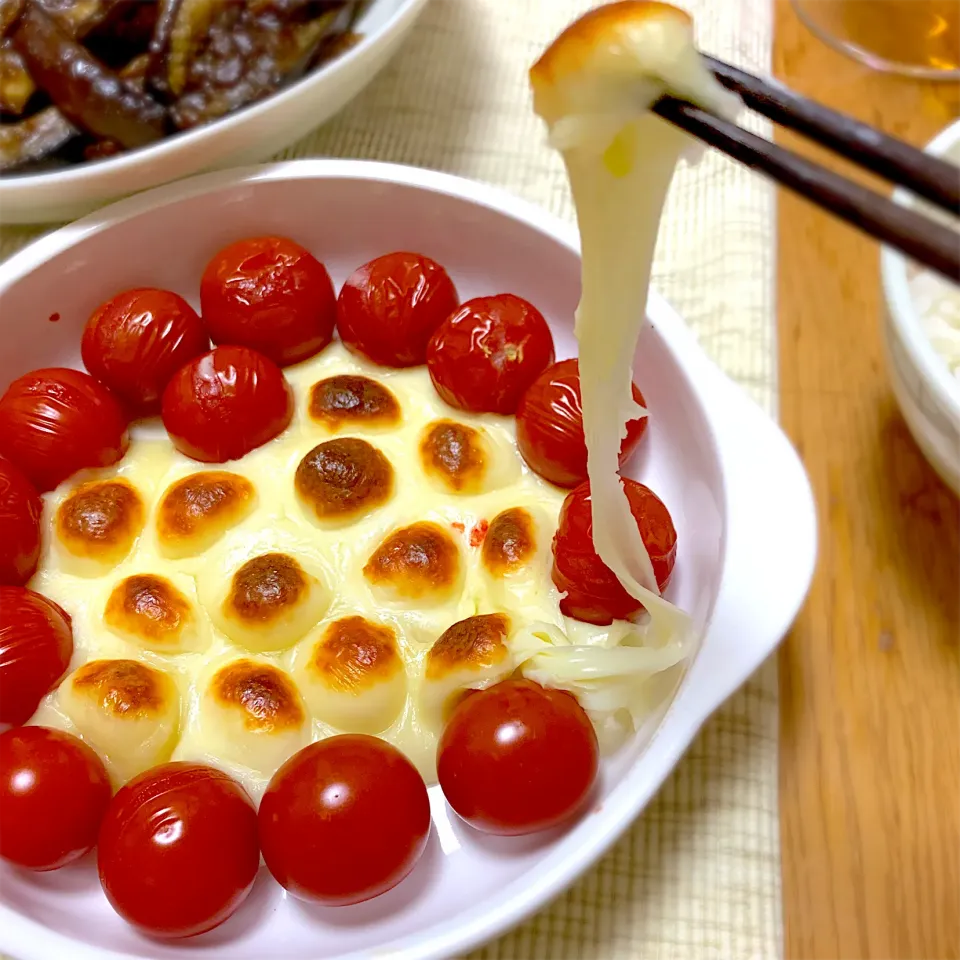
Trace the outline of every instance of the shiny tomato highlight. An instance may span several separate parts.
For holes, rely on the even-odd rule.
[[[511,294],[475,298],[466,302],[439,327],[431,338],[427,351],[427,363],[432,382],[442,399],[452,406],[468,411],[513,414],[524,391],[554,360],[554,344],[548,324],[540,312],[529,302]]]
[[[592,505],[589,482],[584,482],[568,494],[562,507],[553,545],[552,579],[558,590],[567,594],[560,602],[561,613],[579,620],[599,625],[609,625],[613,619],[626,619],[642,609],[642,604],[629,594],[595,552],[592,537]],[[638,529],[649,554],[658,585],[662,591],[668,584],[676,561],[677,535],[669,512],[659,497],[643,484],[628,478],[621,478]]]
[[[126,921],[149,935],[166,938],[195,936],[219,925],[234,913],[250,893],[259,865],[256,809],[241,785],[219,769],[198,763],[174,762],[158,766],[129,781],[114,797],[107,810],[99,835],[98,866],[101,883],[111,905]]]
[[[0,723],[18,725],[25,723],[34,713],[44,695],[49,692],[65,673],[73,653],[73,637],[70,617],[53,601],[25,587],[0,586]]]
[[[87,373],[67,368],[44,368],[24,375],[13,381],[0,399],[0,454],[16,464],[40,493],[50,491],[81,468],[108,466],[118,461],[128,447],[127,416],[111,392]]]
[[[576,815],[584,805],[598,772],[599,752],[596,734],[589,718],[572,695],[522,680],[506,680],[465,697],[455,708],[445,728],[438,747],[438,778],[446,800],[462,819],[482,832],[507,836],[528,834],[554,827]]]
[[[587,454],[583,423],[579,369],[577,359],[567,359],[551,365],[526,389],[516,410],[517,445],[526,463],[543,478],[561,487],[573,487],[587,479]],[[648,417],[639,417],[628,422],[626,435],[621,446],[619,461],[622,466],[632,455],[645,431]],[[632,384],[633,400],[641,406],[647,405],[639,388]]]
[[[37,726],[27,726],[0,733],[0,858],[24,868],[41,871],[57,869],[81,857],[95,845],[102,819],[110,800],[111,786],[102,761],[90,747],[70,734]]]
[[[200,296],[203,321],[214,343],[241,345],[257,350],[281,367],[312,357],[331,341],[336,319],[336,300],[332,283],[324,265],[298,243],[283,237],[265,236],[238,241],[218,252],[207,265],[201,281]]]
[[[396,252],[376,258],[355,270],[342,286],[337,302],[338,330],[346,348],[383,366],[406,367],[425,363],[428,339],[441,323],[457,308],[459,301],[455,286],[443,267],[429,258],[415,253]]]
[[[163,390],[174,373],[187,362],[207,350],[209,346],[208,335],[198,315],[182,297],[163,289],[139,288],[121,292],[98,307],[86,323],[81,342],[82,359],[86,369],[140,415],[158,414]]]
[[[418,771],[400,751],[377,737],[356,734],[333,736],[303,748],[281,766],[272,779],[262,799],[259,814],[260,840],[265,863],[279,883],[297,897],[330,905],[345,905],[366,900],[388,891],[410,873],[426,846],[431,820],[427,789]]]
[[[204,462],[223,462],[238,458],[276,437],[290,424],[294,410],[294,395],[280,368],[265,356],[249,348],[238,346],[222,346],[202,355],[188,363],[175,374],[165,389],[162,402],[163,423],[176,448],[189,457]]]
[[[0,584],[22,585],[27,582],[36,570],[41,545],[40,522],[42,511],[42,501],[36,490],[20,469],[6,459],[0,458]]]

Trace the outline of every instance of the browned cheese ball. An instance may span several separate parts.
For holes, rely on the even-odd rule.
[[[421,437],[419,451],[424,472],[452,493],[461,494],[472,494],[482,492],[488,469],[488,455],[482,434],[475,428],[450,420],[440,420],[427,425]]]
[[[103,565],[116,565],[128,554],[144,526],[145,508],[141,496],[131,483],[124,479],[90,481],[73,490],[60,504],[55,515],[55,530],[60,543],[74,557]]]
[[[428,680],[439,680],[453,673],[466,669],[478,670],[482,668],[497,665],[506,659],[508,650],[506,642],[510,627],[509,618],[503,614],[484,614],[470,617],[453,624],[434,643],[427,655],[425,675]]]
[[[449,596],[460,581],[461,565],[458,547],[448,533],[436,523],[421,521],[394,531],[383,540],[371,556],[362,572],[370,584],[392,598],[402,600],[439,601]]]
[[[239,711],[245,729],[271,732],[298,728],[303,724],[305,717],[299,694],[291,678],[283,671],[269,664],[242,658],[222,668],[214,675],[210,687],[211,696],[218,704]]]
[[[198,639],[195,611],[190,601],[177,587],[164,577],[151,574],[137,574],[121,580],[109,595],[104,614],[104,623],[119,635],[146,648],[173,653],[196,648]]]
[[[515,507],[502,511],[491,521],[484,538],[481,556],[484,566],[491,575],[500,578],[524,566],[536,553],[536,530],[532,516],[525,508]]]
[[[388,626],[371,622],[361,616],[349,616],[330,623],[312,652],[310,667],[331,689],[358,692],[396,674],[404,668],[398,651],[396,631]]]
[[[181,557],[201,553],[218,540],[226,531],[249,515],[256,506],[257,495],[254,486],[245,477],[226,471],[205,471],[189,475],[171,484],[164,493],[159,503],[157,517],[157,532],[161,551],[169,557]]]
[[[401,419],[400,405],[391,391],[376,381],[363,376],[351,375],[337,375],[318,382],[311,388],[308,409],[309,418],[322,424],[332,431],[336,431],[345,426],[359,426],[373,428],[387,428],[398,425]]]
[[[385,503],[392,494],[394,486],[394,472],[390,463],[381,451],[364,440],[356,438],[338,438],[319,444],[303,457],[295,473],[295,489],[299,500],[311,517],[324,524],[338,525],[359,518]]]

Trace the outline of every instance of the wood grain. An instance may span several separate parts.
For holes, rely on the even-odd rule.
[[[898,412],[885,372],[879,324],[881,305],[877,246],[795,197],[782,193],[779,205],[779,306],[781,419],[808,467],[817,500],[821,530],[819,567],[808,602],[781,652],[781,811],[786,960],[937,960],[960,957],[960,522],[957,502],[922,458]],[[825,47],[799,23],[787,0],[776,0],[775,71],[791,87],[920,145],[960,113],[959,87],[913,82],[873,73]],[[823,160],[825,154],[784,133],[780,142]]]

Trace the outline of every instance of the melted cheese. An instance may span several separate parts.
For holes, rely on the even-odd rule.
[[[686,616],[661,598],[648,553],[640,537],[618,475],[618,456],[628,421],[645,412],[632,400],[632,359],[643,322],[659,222],[669,183],[690,138],[647,110],[654,101],[668,92],[726,116],[734,112],[737,100],[721,88],[694,48],[692,22],[687,14],[666,4],[642,1],[597,7],[562,33],[530,71],[536,110],[548,125],[552,142],[562,153],[569,179],[581,237],[581,298],[576,314],[583,415],[592,497],[594,549],[631,596],[642,602],[651,616],[651,633],[663,644],[689,627]]]

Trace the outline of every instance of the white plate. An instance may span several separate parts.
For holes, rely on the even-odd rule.
[[[202,171],[264,160],[287,147],[338,112],[380,72],[405,39],[428,0],[370,0],[354,28],[363,38],[355,47],[272,96],[210,124],[104,160],[37,174],[9,174],[0,176],[0,220],[5,223],[33,223],[75,219],[109,201]]]
[[[629,472],[649,483],[667,502],[679,531],[679,555],[669,595],[693,614],[700,638],[697,652],[669,707],[604,766],[596,805],[570,829],[534,839],[487,839],[463,827],[448,812],[436,787],[432,791],[435,826],[427,853],[412,875],[392,892],[367,904],[337,910],[307,907],[286,896],[264,872],[247,904],[225,925],[195,943],[159,944],[137,934],[109,910],[89,861],[45,876],[0,871],[0,947],[26,960],[104,960],[187,957],[200,951],[208,960],[352,960],[388,956],[395,960],[424,960],[459,953],[508,929],[562,890],[603,853],[648,803],[706,719],[772,652],[792,621],[808,589],[815,558],[816,524],[811,492],[803,469],[781,430],[708,360],[673,309],[653,294],[634,370],[652,411],[651,427]],[[169,287],[195,299],[202,266],[221,245],[240,236],[284,232],[307,246],[327,264],[336,282],[369,257],[397,249],[415,249],[436,258],[449,269],[463,297],[510,290],[536,303],[551,322],[560,358],[575,353],[572,320],[580,283],[574,231],[537,209],[485,186],[430,172],[374,163],[313,160],[207,175],[134,197],[38,241],[0,267],[0,384],[34,366],[78,362],[79,332],[92,307],[121,288],[147,284]]]

